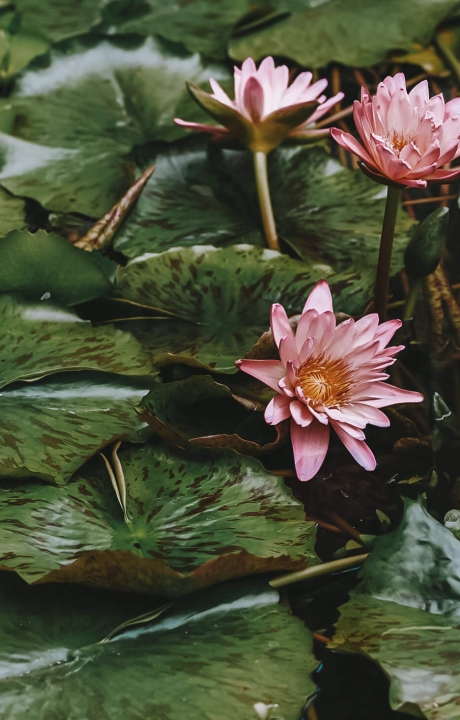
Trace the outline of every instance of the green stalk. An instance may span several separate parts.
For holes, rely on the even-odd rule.
[[[259,203],[264,230],[267,241],[268,247],[274,250],[280,251],[273,211],[271,202],[267,171],[267,157],[265,152],[258,151],[253,153],[254,161],[254,166],[258,195]]]
[[[392,186],[388,186],[388,190],[382,229],[374,296],[374,310],[379,316],[380,322],[385,322],[387,315],[387,304],[392,250],[396,220],[401,194],[401,188]]]
[[[403,317],[404,320],[409,320],[412,318],[419,292],[422,281],[422,278],[412,278],[410,282],[410,286],[406,301],[404,308]]]

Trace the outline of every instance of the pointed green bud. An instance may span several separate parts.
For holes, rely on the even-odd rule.
[[[404,256],[404,262],[406,271],[409,277],[415,279],[424,277],[434,272],[441,258],[442,250],[449,219],[449,212],[448,208],[443,207],[436,210],[427,217],[418,227],[406,248]]]

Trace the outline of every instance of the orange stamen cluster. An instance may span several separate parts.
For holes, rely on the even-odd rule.
[[[350,367],[340,359],[334,361],[324,356],[310,359],[305,362],[297,369],[296,373],[300,386],[305,397],[310,399],[313,406],[318,405],[324,405],[329,406],[339,405],[344,402],[348,393],[352,386],[350,379]]]

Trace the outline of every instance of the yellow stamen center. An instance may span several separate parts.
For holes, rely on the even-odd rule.
[[[351,387],[350,376],[350,368],[341,360],[333,360],[324,357],[320,357],[315,359],[311,359],[302,364],[298,369],[296,373],[299,384],[305,397],[310,399],[313,406],[320,405],[332,406],[341,404]]]

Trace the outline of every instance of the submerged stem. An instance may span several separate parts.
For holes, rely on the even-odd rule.
[[[267,240],[268,247],[274,250],[280,251],[270,195],[267,171],[267,158],[266,153],[259,151],[253,153],[254,161],[254,166],[258,195],[259,203],[265,235]]]
[[[388,186],[388,190],[382,229],[374,297],[374,310],[379,316],[380,322],[385,322],[387,315],[387,306],[391,259],[396,219],[400,201],[401,193],[401,189],[393,186]]]

